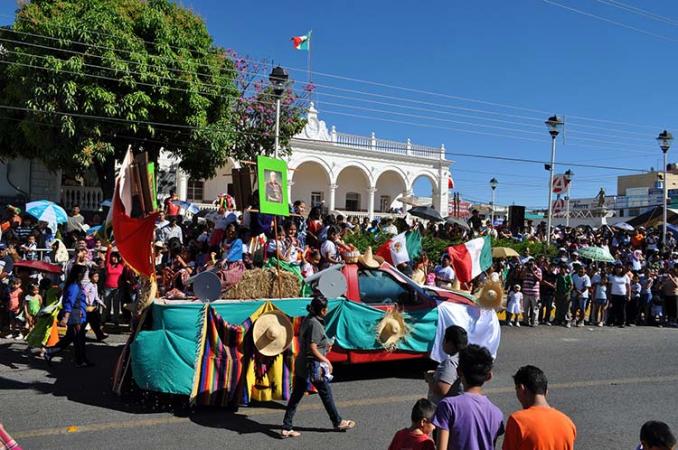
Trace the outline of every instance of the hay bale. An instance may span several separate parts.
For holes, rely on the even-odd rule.
[[[274,298],[283,298],[298,297],[300,292],[300,284],[298,278],[293,274],[282,270],[278,272],[280,277],[280,290],[279,288],[277,271],[274,269],[258,269],[248,270],[243,273],[243,277],[239,283],[222,293],[222,298],[227,299],[251,299]]]

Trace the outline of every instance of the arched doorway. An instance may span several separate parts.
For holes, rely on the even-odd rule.
[[[347,166],[341,170],[337,177],[335,197],[335,209],[350,212],[366,212],[369,208],[369,193],[370,181],[368,176],[363,168],[356,166]]]
[[[404,205],[396,200],[407,195],[407,184],[402,174],[394,169],[388,169],[379,175],[376,182],[375,205],[375,211],[383,213],[390,212],[392,208],[402,208]]]
[[[302,163],[291,171],[291,178],[292,182],[290,203],[300,200],[306,203],[309,208],[316,206],[324,206],[329,204],[329,195],[330,177],[325,167],[319,163],[314,161],[307,161]]]
[[[436,205],[437,185],[436,180],[429,174],[424,172],[419,174],[413,179],[412,190],[418,204],[425,205]]]

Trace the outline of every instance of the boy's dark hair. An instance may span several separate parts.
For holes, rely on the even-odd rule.
[[[454,344],[458,351],[460,351],[467,347],[468,343],[468,337],[467,333],[465,329],[457,325],[453,325],[446,328],[444,336],[444,342],[451,342]]]
[[[671,450],[676,444],[676,439],[669,427],[666,423],[658,421],[648,421],[642,425],[640,432],[640,439],[643,444],[649,447],[656,447],[668,450]]]
[[[515,385],[522,385],[533,394],[540,395],[546,395],[548,383],[546,376],[543,371],[535,366],[527,365],[519,368],[513,377]]]
[[[493,359],[489,351],[484,347],[479,346],[475,344],[471,344],[459,353],[459,364],[458,369],[463,376],[465,382],[464,387],[477,387],[481,386],[489,379],[493,364]]]
[[[412,409],[411,415],[411,419],[412,423],[416,423],[422,420],[422,419],[431,420],[434,415],[436,410],[436,406],[432,402],[425,398],[420,398],[414,405]]]

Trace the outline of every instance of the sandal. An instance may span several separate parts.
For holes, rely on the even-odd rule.
[[[356,422],[352,420],[342,420],[340,424],[339,425],[335,427],[335,431],[347,431],[347,430],[355,428],[356,424]]]
[[[293,438],[301,436],[301,433],[293,430],[281,430],[280,435],[281,439],[289,438]]]

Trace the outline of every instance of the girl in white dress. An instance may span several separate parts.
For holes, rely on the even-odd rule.
[[[522,307],[523,295],[521,291],[521,286],[516,284],[513,288],[509,293],[508,297],[507,312],[506,310],[507,318],[507,322],[508,326],[513,326],[520,327],[519,319],[519,315],[523,312]]]

